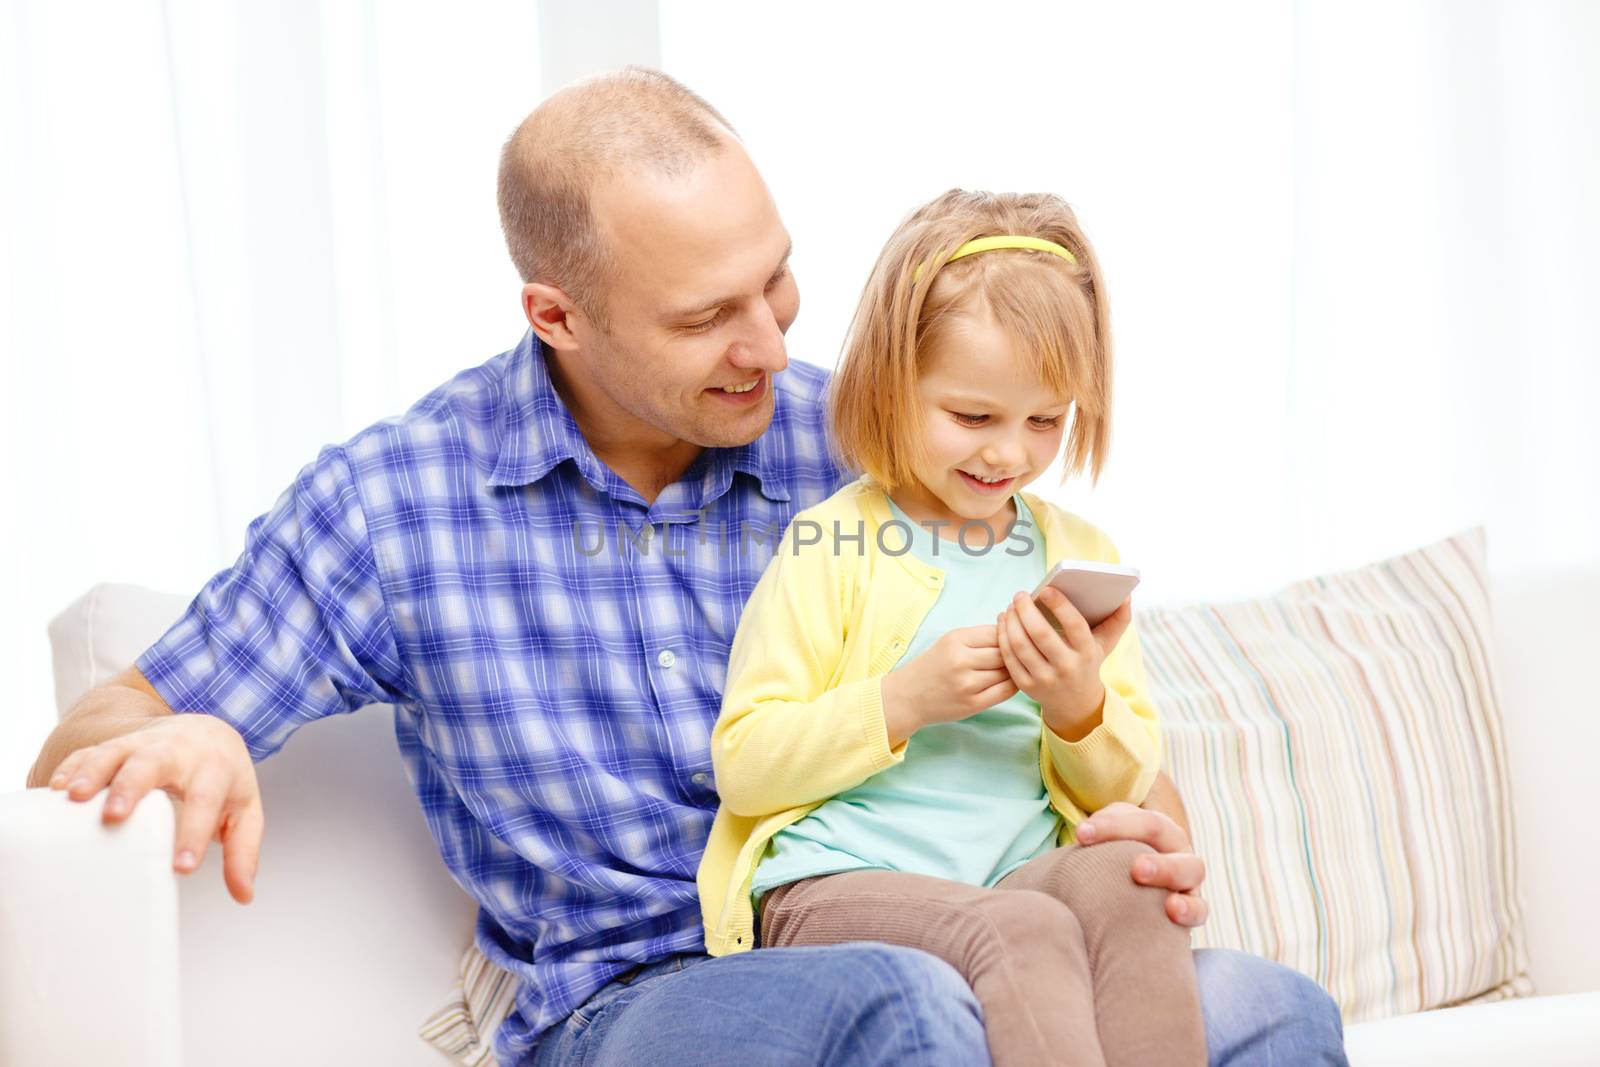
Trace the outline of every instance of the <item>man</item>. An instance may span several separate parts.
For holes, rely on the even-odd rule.
[[[787,362],[783,336],[799,310],[788,235],[762,180],[726,121],[702,100],[662,74],[630,69],[571,86],[537,108],[506,143],[500,178],[500,208],[531,331],[515,349],[455,377],[406,413],[323,451],[249,533],[239,562],[207,583],[184,617],[126,673],[89,693],[49,738],[29,779],[85,801],[109,785],[103,818],[121,820],[153,788],[181,798],[174,868],[192,872],[212,837],[221,837],[227,886],[240,903],[250,902],[264,820],[253,768],[302,724],[379,700],[394,704],[400,748],[447,866],[481,904],[477,940],[489,958],[523,978],[515,1009],[494,1039],[500,1063],[969,1064],[988,1062],[981,1017],[970,991],[948,964],[915,950],[872,944],[773,949],[714,959],[704,954],[694,874],[717,804],[708,748],[738,614],[790,518],[848,481],[824,446],[822,370]],[[1314,982],[1238,952],[1196,954],[1213,1062],[1343,1062],[1338,1012]],[[1163,779],[1146,810],[1118,804],[1097,814],[1080,840],[1140,839],[1160,853],[1135,880],[1169,888],[1168,916],[1187,927],[1204,922],[1203,865],[1191,852],[1176,791]]]

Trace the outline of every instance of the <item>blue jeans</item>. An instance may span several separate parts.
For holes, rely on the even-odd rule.
[[[523,1067],[885,1067],[890,1064],[923,1067],[981,1067],[990,1063],[979,1005],[956,969],[921,950],[858,941],[834,946],[760,949],[717,958],[701,955],[677,956],[650,965],[601,989],[565,1021],[548,1031]],[[1199,949],[1194,954],[1211,1067],[1277,1064],[1346,1065],[1341,1018],[1332,998],[1306,976],[1268,960],[1225,949]]]

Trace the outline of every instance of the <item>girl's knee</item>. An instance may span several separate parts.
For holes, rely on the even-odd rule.
[[[1157,854],[1155,849],[1142,841],[1116,840],[1085,846],[1077,846],[1099,854],[1098,858],[1111,860],[1130,872],[1134,861],[1142,856]]]
[[[1085,933],[1078,916],[1062,901],[1045,892],[1033,890],[1015,890],[995,895],[973,914],[965,954],[965,971],[970,975],[1000,962],[1041,955],[1058,959],[1083,958],[1085,951]]]
[[[1136,882],[1133,876],[1134,865],[1141,857],[1158,854],[1153,848],[1142,842],[1121,840],[1080,847],[1089,850],[1086,854],[1075,858],[1078,862],[1062,869],[1062,880],[1068,884],[1064,889],[1075,903],[1081,903],[1087,917],[1092,916],[1103,925],[1112,924],[1123,927],[1140,924],[1153,925],[1163,928],[1171,924],[1164,907],[1168,889]]]

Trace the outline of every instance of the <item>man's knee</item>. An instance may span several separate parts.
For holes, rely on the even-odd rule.
[[[1274,1061],[1346,1067],[1341,1014],[1336,1002],[1319,984],[1294,969],[1247,953],[1223,949],[1201,949],[1194,956],[1212,1064]]]
[[[981,1009],[968,983],[955,968],[932,954],[912,948],[865,942],[842,946],[849,958],[841,961],[854,976],[846,987],[858,989],[862,995],[855,1000],[859,1026],[890,1041],[895,1048],[884,1061],[939,1065],[987,1065],[989,1057]]]

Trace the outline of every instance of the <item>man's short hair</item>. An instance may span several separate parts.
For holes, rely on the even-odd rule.
[[[723,147],[725,135],[738,136],[726,119],[702,98],[667,74],[640,67],[627,67],[576,82],[548,98],[516,128],[502,150],[498,178],[498,205],[509,254],[524,283],[537,281],[559,287],[603,327],[606,323],[604,286],[611,276],[614,254],[596,227],[590,196],[597,183],[612,174],[640,167],[667,174],[680,174]]]

